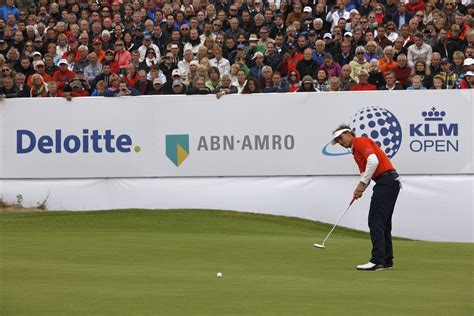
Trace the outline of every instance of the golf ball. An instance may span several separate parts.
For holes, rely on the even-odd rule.
[[[216,274],[217,278],[221,278],[222,277],[222,273],[220,272],[219,272]]]

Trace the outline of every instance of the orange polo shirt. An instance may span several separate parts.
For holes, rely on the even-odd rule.
[[[364,172],[367,164],[367,158],[372,154],[376,154],[379,163],[372,177],[373,180],[383,173],[390,170],[395,170],[389,159],[383,151],[372,139],[365,137],[354,137],[352,140],[352,149],[354,158],[359,168],[361,174]]]

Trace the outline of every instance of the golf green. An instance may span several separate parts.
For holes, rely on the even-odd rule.
[[[474,244],[425,242],[399,239],[394,241],[396,267],[390,271],[356,271],[355,265],[367,262],[370,252],[369,234],[338,228],[334,231],[323,250],[313,247],[313,243],[322,241],[332,226],[299,219],[246,213],[200,210],[173,210],[159,211],[128,210],[124,211],[7,213],[0,214],[0,315],[277,315],[474,315]],[[216,272],[222,272],[222,278],[216,278]]]

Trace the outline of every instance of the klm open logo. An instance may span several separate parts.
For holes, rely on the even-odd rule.
[[[432,107],[430,111],[423,111],[421,114],[422,122],[411,124],[409,126],[411,140],[409,148],[413,152],[459,152],[459,123],[455,122],[447,122],[447,114],[445,111],[441,111],[434,107]]]
[[[393,113],[386,109],[374,106],[370,106],[358,110],[352,118],[351,123],[352,130],[359,136],[372,138],[375,142],[387,155],[390,158],[394,157],[399,150],[402,142],[402,131],[400,123]],[[322,154],[329,156],[336,156],[350,154],[350,152],[329,152],[328,149],[331,143],[328,143],[322,150]]]
[[[183,135],[166,135],[166,154],[167,158],[171,160],[178,168],[189,155],[189,135],[185,134]]]

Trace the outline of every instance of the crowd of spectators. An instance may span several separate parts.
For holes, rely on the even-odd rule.
[[[5,4],[0,7],[0,95],[7,98],[22,97],[65,97],[182,94],[244,94],[278,92],[381,90],[412,90],[473,88],[474,77],[474,4],[466,0],[319,0],[315,3],[310,0],[163,0],[40,0],[18,7],[14,0],[4,0]]]

